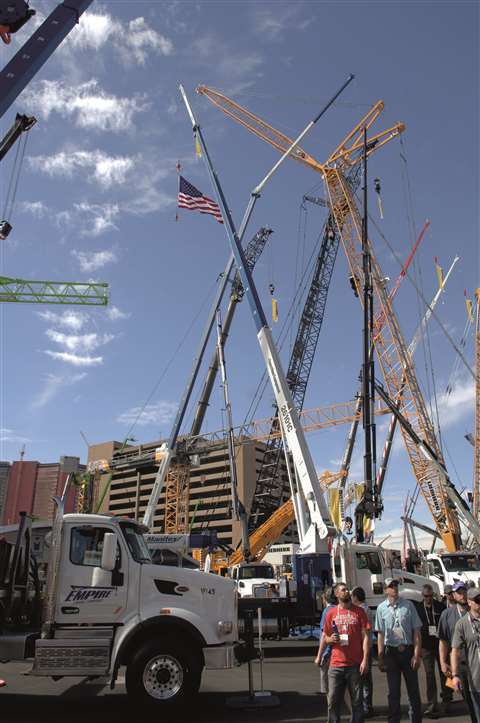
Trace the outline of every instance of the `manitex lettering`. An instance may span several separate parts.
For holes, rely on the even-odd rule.
[[[111,587],[95,587],[75,586],[71,585],[71,590],[65,599],[65,602],[92,602],[109,598],[115,588]]]

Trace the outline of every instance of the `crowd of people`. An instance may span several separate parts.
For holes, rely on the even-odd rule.
[[[384,582],[385,600],[377,607],[375,618],[367,605],[364,588],[357,587],[350,591],[344,583],[338,583],[325,594],[325,605],[321,621],[321,638],[315,662],[320,669],[320,691],[328,696],[328,723],[340,723],[342,709],[348,688],[351,710],[351,723],[360,723],[373,716],[372,646],[376,637],[379,670],[386,674],[388,694],[388,723],[401,723],[401,681],[403,676],[409,703],[409,716],[411,723],[421,723],[423,717],[433,719],[448,714],[454,691],[460,692],[467,705],[472,723],[480,723],[480,588],[468,587],[461,581],[446,587],[443,601],[436,599],[432,585],[423,585],[421,602],[414,603],[399,596],[399,581],[388,577]],[[427,706],[422,710],[418,673],[422,664],[425,675]],[[437,669],[440,688],[437,684]]]

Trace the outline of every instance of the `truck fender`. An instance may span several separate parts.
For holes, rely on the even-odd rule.
[[[119,667],[127,662],[129,658],[133,655],[135,649],[137,649],[147,640],[151,639],[153,635],[167,632],[193,640],[197,643],[203,660],[203,647],[206,647],[206,642],[203,636],[197,628],[189,622],[179,617],[168,615],[162,615],[153,617],[139,623],[132,629],[127,634],[118,649],[113,662],[112,674],[110,687],[113,689],[118,672]]]

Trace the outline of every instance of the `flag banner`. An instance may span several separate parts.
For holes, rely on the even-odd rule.
[[[473,304],[471,299],[466,298],[465,300],[468,320],[472,323],[473,321]]]
[[[273,322],[278,322],[278,304],[277,300],[273,297],[271,298],[272,314],[272,318]]]
[[[442,267],[440,266],[436,257],[435,258],[435,268],[437,276],[438,283],[439,285],[439,289],[443,289],[442,288],[444,284],[444,275]]]
[[[342,520],[340,498],[340,489],[328,489],[328,496],[329,510],[331,518],[336,528],[340,531],[342,524]]]
[[[190,210],[197,210],[201,213],[211,215],[219,222],[223,224],[223,221],[220,209],[217,203],[204,195],[190,183],[180,176],[178,199],[178,207]]]

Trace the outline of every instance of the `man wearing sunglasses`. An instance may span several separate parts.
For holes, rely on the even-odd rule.
[[[442,614],[440,618],[438,631],[439,639],[439,649],[440,663],[443,674],[448,678],[452,678],[452,670],[450,656],[454,632],[457,622],[468,613],[469,608],[468,604],[466,583],[459,581],[453,585],[454,605],[446,609]],[[472,721],[475,721],[473,705],[470,693],[470,688],[465,657],[461,651],[457,665],[456,671],[461,679],[461,693],[468,707]]]
[[[441,614],[445,609],[445,605],[434,598],[433,589],[430,584],[425,584],[422,589],[422,602],[417,604],[417,611],[422,623],[421,635],[422,641],[422,659],[426,677],[427,705],[424,716],[428,718],[438,718],[440,714],[446,712],[452,699],[452,690],[445,685],[446,678],[441,671],[439,655],[438,627]],[[438,696],[435,667],[438,666],[440,672],[442,707],[438,707]]]
[[[467,666],[467,675],[472,705],[471,717],[472,723],[480,723],[480,588],[469,588],[467,595],[469,612],[456,623],[452,641],[452,650],[451,661],[453,685],[457,691],[461,691],[464,678],[461,677],[460,664],[462,653],[466,660]]]

